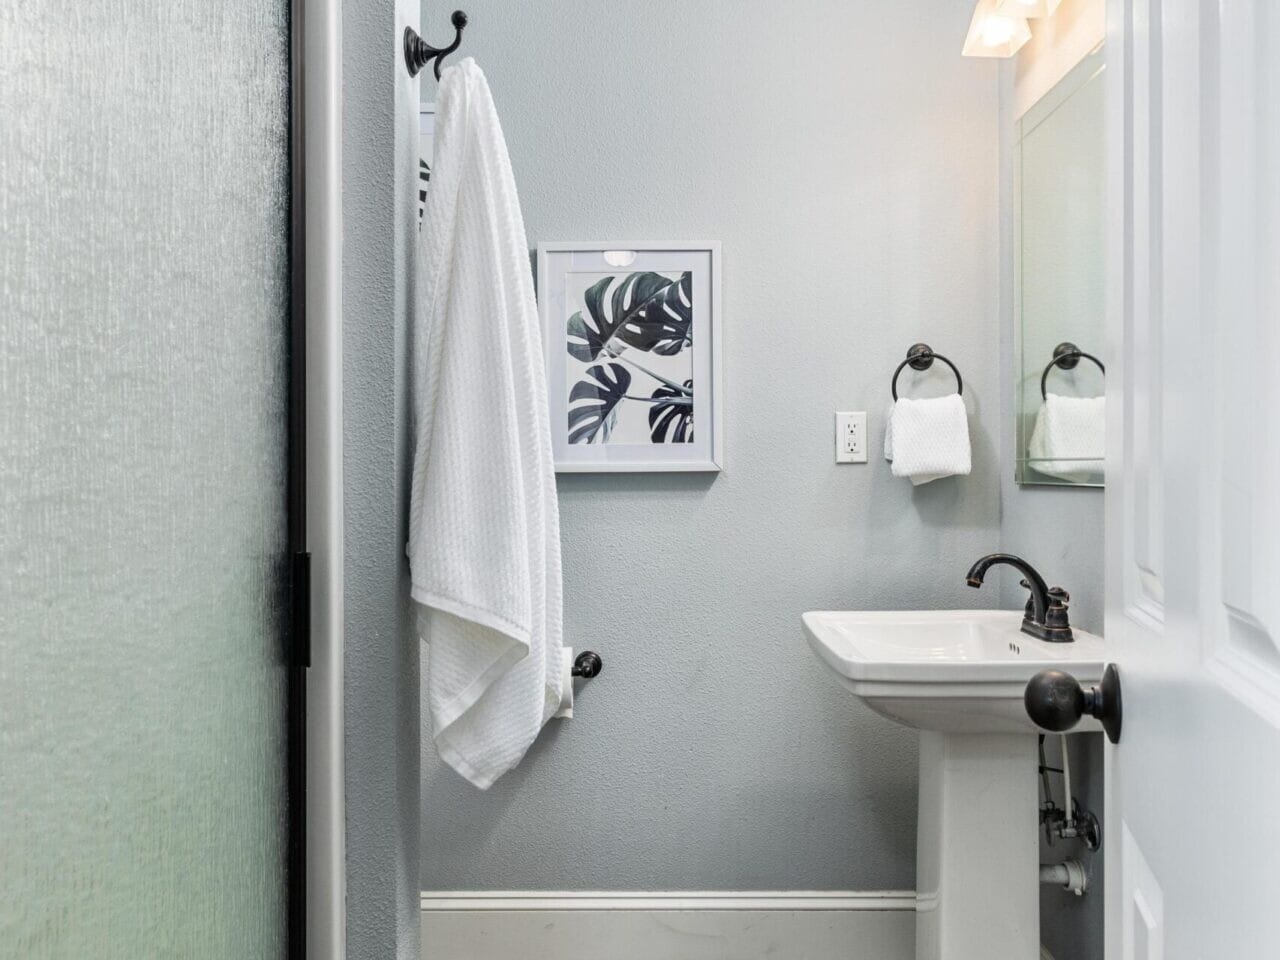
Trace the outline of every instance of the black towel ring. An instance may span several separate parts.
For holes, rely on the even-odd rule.
[[[963,383],[960,373],[955,365],[946,357],[936,353],[927,344],[917,343],[909,348],[906,359],[899,364],[893,375],[891,383],[891,393],[894,400],[899,399],[896,387],[899,375],[906,366],[910,365],[914,370],[921,371],[929,369],[935,359],[942,361],[951,369],[956,378],[957,384],[957,393],[962,396],[963,390]]]
[[[1053,352],[1053,358],[1045,368],[1041,380],[1041,392],[1043,400],[1047,400],[1047,378],[1052,369],[1056,367],[1066,370],[1074,369],[1082,358],[1092,361],[1105,376],[1105,366],[1096,356],[1082,351],[1075,345],[1069,342],[1062,342],[1056,346]]]

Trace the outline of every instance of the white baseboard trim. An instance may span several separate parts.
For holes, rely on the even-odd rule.
[[[423,960],[628,960],[725,960],[764,960],[775,956],[811,960],[914,960],[915,894],[911,891],[671,891],[667,892],[595,891],[424,891],[421,895]]]
[[[915,893],[910,891],[690,891],[656,892],[605,891],[422,891],[420,908],[424,911],[559,911],[563,910],[686,911],[706,910],[729,911],[806,911],[915,910]]]

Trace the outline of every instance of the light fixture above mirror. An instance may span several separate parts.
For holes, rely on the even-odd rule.
[[[997,0],[978,0],[962,50],[963,56],[978,57],[1012,57],[1030,39],[1031,33],[1024,15],[1012,16],[1004,15],[997,11]]]
[[[1052,16],[1062,0],[997,0],[996,9],[997,14],[1008,17],[1038,19]]]

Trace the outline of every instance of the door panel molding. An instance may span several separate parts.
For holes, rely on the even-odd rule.
[[[1280,243],[1275,226],[1280,220],[1280,192],[1275,175],[1280,154],[1269,120],[1280,103],[1277,94],[1280,71],[1269,52],[1260,48],[1263,37],[1274,36],[1278,20],[1273,4],[1236,0],[1221,5],[1213,96],[1219,124],[1216,181],[1220,186],[1215,278],[1220,336],[1214,338],[1218,371],[1216,419],[1223,428],[1216,439],[1211,475],[1218,507],[1214,549],[1218,587],[1219,611],[1205,626],[1208,647],[1221,682],[1236,696],[1274,718],[1280,718],[1280,607],[1280,543],[1272,533],[1280,527],[1280,507],[1274,493],[1280,486],[1280,436],[1266,427],[1280,410],[1280,384],[1274,374],[1280,339],[1275,317],[1280,301],[1274,265],[1280,257]]]
[[[1127,825],[1122,824],[1123,928],[1122,932],[1123,956],[1126,960],[1164,960],[1164,901],[1163,892]]]
[[[1116,485],[1125,516],[1134,519],[1121,525],[1124,538],[1124,608],[1128,616],[1143,626],[1157,630],[1164,620],[1163,468],[1164,464],[1162,353],[1163,262],[1161,245],[1163,208],[1163,145],[1161,117],[1162,64],[1158,45],[1151,42],[1161,28],[1161,0],[1134,0],[1126,5],[1129,15],[1128,49],[1122,60],[1121,78],[1131,109],[1124,117],[1120,134],[1132,159],[1123,190],[1123,254],[1125,265],[1122,294],[1120,362],[1111,365],[1120,375],[1117,385],[1131,384],[1111,407],[1120,411],[1120,476]]]

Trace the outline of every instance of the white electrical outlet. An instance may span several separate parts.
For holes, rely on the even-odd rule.
[[[835,461],[841,463],[867,462],[867,412],[836,412]]]

